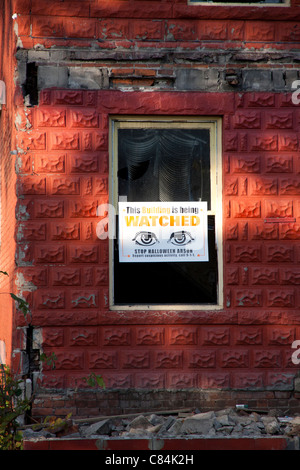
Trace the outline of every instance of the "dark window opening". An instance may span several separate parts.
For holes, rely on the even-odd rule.
[[[203,128],[184,129],[172,127],[167,129],[140,128],[118,129],[118,163],[117,174],[118,196],[127,198],[127,202],[159,201],[163,202],[180,201],[207,201],[209,212],[212,206],[210,130]],[[215,214],[208,213],[208,236],[209,262],[182,262],[120,263],[118,255],[118,235],[114,241],[113,267],[114,271],[114,304],[120,305],[149,304],[217,304],[218,267],[215,231]]]

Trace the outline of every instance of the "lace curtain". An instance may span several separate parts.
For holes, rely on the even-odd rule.
[[[120,129],[119,134],[119,168],[118,172],[119,182],[119,194],[127,196],[129,201],[180,201],[209,200],[210,192],[209,135],[208,130],[156,129]]]

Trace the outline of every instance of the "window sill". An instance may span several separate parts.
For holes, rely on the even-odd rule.
[[[217,304],[201,304],[203,305],[197,304],[180,304],[176,305],[170,304],[158,305],[160,304],[147,305],[141,304],[143,305],[113,305],[109,307],[110,311],[170,311],[218,311],[224,309],[223,305]]]

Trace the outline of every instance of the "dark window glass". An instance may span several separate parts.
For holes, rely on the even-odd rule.
[[[211,206],[210,159],[210,133],[208,129],[155,129],[118,129],[118,196],[126,196],[129,202],[159,201],[163,202],[174,201],[207,201],[209,210]],[[198,304],[217,303],[217,255],[215,247],[215,215],[208,216],[209,262],[141,263],[118,263],[118,236],[114,243],[114,304]]]

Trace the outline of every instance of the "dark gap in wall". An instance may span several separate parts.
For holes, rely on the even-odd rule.
[[[32,387],[33,387],[34,380],[33,373],[39,370],[40,356],[38,349],[33,349],[33,339],[34,327],[31,325],[29,325],[26,330],[26,357],[27,359],[26,378],[30,379]],[[30,407],[26,412],[24,417],[25,423],[29,424],[31,421],[32,411]],[[33,388],[32,391],[33,393]]]
[[[30,101],[26,104],[29,106],[33,106],[38,104],[38,93],[37,78],[37,74],[38,68],[35,63],[27,63],[26,68],[26,81],[24,85],[23,84],[23,89],[24,97],[28,96],[28,101]]]

